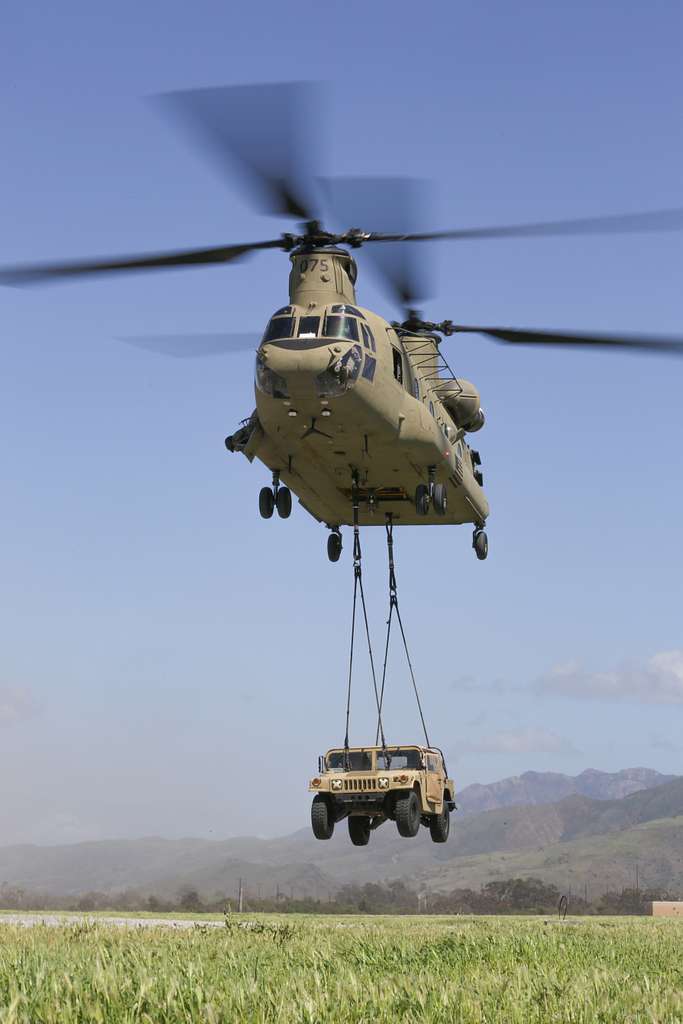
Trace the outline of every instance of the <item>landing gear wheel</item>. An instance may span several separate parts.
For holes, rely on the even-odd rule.
[[[420,807],[417,795],[414,790],[402,795],[396,800],[395,809],[395,818],[399,834],[403,837],[407,837],[411,838],[416,836],[419,830],[420,822]]]
[[[261,517],[268,519],[272,517],[275,505],[275,497],[272,489],[268,487],[263,487],[259,493],[259,509]]]
[[[436,843],[445,843],[448,838],[450,826],[450,812],[446,800],[444,799],[443,809],[441,814],[430,817],[429,829],[432,841]]]
[[[336,562],[339,560],[342,550],[342,538],[340,533],[333,532],[328,536],[327,543],[327,551],[328,559],[332,562]]]
[[[447,509],[447,488],[445,484],[438,483],[434,485],[432,499],[435,512],[440,516],[445,516]]]
[[[429,490],[427,486],[421,484],[417,486],[415,494],[415,505],[417,514],[421,516],[425,516],[428,514],[430,501],[429,496]]]
[[[292,498],[290,488],[280,486],[277,491],[275,502],[279,516],[284,519],[288,518],[290,516],[292,509]]]
[[[311,810],[311,823],[313,833],[316,839],[323,840],[328,840],[333,836],[335,822],[332,808],[327,798],[322,794],[316,794],[313,800]]]
[[[479,560],[486,560],[488,553],[488,538],[486,532],[482,529],[474,530],[472,545]]]
[[[368,845],[370,836],[370,819],[362,816],[348,816],[348,830],[351,841],[354,846],[364,846]]]

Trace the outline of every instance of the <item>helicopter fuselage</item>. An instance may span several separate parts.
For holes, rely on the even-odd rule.
[[[372,312],[357,305],[353,285],[355,267],[349,253],[324,249],[293,254],[290,281],[290,305],[277,311],[269,323],[257,353],[255,381],[256,410],[236,447],[251,459],[256,457],[296,494],[303,507],[318,520],[332,527],[352,523],[352,485],[355,478],[360,502],[360,523],[382,525],[387,512],[400,524],[472,523],[483,527],[489,506],[475,474],[471,451],[448,409],[447,387],[450,396],[464,394],[478,405],[478,393],[468,394],[459,381],[445,379],[438,372],[438,340],[434,335],[406,333]],[[419,514],[415,502],[416,487],[441,482],[447,489],[447,507],[444,514]],[[472,430],[484,423],[481,413]]]

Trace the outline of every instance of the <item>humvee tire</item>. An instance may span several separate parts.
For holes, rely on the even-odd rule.
[[[420,805],[417,795],[413,789],[410,792],[402,794],[396,799],[395,808],[395,818],[399,834],[403,837],[413,838],[418,834],[420,823]]]
[[[322,794],[316,794],[313,800],[311,808],[311,822],[312,828],[315,838],[322,840],[328,840],[333,836],[335,821],[331,806],[327,798]]]
[[[432,841],[436,843],[445,843],[448,838],[450,826],[450,811],[445,796],[444,797],[442,813],[430,816],[429,823],[430,833]]]
[[[364,846],[369,843],[370,833],[370,821],[367,817],[358,815],[348,816],[348,829],[350,838],[353,845],[358,846]]]

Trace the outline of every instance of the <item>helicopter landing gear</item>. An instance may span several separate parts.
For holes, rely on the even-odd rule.
[[[432,499],[435,511],[437,515],[444,516],[447,510],[447,489],[446,484],[436,483],[433,488]]]
[[[259,511],[262,518],[267,519],[272,517],[275,506],[275,498],[274,491],[268,487],[263,487],[259,493]]]
[[[327,539],[327,554],[330,562],[336,562],[339,560],[342,550],[342,538],[340,530],[337,528],[332,530]]]
[[[280,485],[279,470],[274,470],[273,475],[273,483],[271,488],[263,487],[259,493],[259,510],[262,517],[267,519],[271,518],[276,507],[280,518],[288,518],[292,510],[292,498],[290,488]]]
[[[415,505],[417,514],[421,516],[427,516],[429,510],[430,500],[429,490],[427,486],[423,484],[417,486],[415,494]]]
[[[473,533],[472,547],[473,547],[476,555],[479,560],[486,560],[488,553],[488,538],[486,532],[481,528],[476,528]]]

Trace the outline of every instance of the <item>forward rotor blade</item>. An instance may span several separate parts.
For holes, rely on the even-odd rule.
[[[501,342],[524,345],[545,345],[549,346],[607,350],[624,349],[660,354],[683,354],[683,339],[642,336],[619,336],[603,334],[571,333],[556,331],[535,330],[457,325],[454,333],[475,333],[487,336]]]
[[[371,234],[368,241],[396,241],[457,240],[516,237],[540,237],[582,235],[617,234],[648,232],[675,231],[683,230],[683,207],[642,213],[604,216],[506,226],[496,226],[481,228],[469,228],[427,233],[391,234],[380,232]]]
[[[309,83],[282,83],[265,85],[209,88],[163,94],[155,99],[161,107],[182,122],[185,128],[210,154],[222,173],[233,167],[239,171],[248,190],[253,194],[260,209],[268,213],[283,214],[309,220],[314,218],[317,207],[313,158],[320,142],[317,130],[322,120],[317,114],[318,90]]]
[[[227,263],[237,260],[253,251],[282,247],[282,239],[203,249],[196,249],[80,261],[68,261],[51,264],[21,265],[13,267],[0,268],[0,284],[18,286],[41,284],[68,278],[119,272],[162,269],[186,266]]]
[[[336,219],[345,225],[352,224],[362,226],[371,225],[387,232],[401,232],[400,236],[386,235],[387,240],[394,237],[409,240],[414,236],[407,234],[424,222],[427,203],[427,183],[419,180],[395,178],[340,177],[324,180],[325,194]],[[392,299],[405,310],[413,307],[431,295],[430,282],[434,280],[434,275],[430,273],[431,263],[425,251],[418,255],[413,246],[369,248],[365,257],[374,265]],[[373,232],[370,240],[376,240]]]
[[[230,334],[226,333],[172,334],[165,334],[142,336],[126,336],[118,339],[137,348],[177,358],[199,358],[209,356],[221,355],[250,350],[256,350],[261,339],[261,334],[252,332]]]

